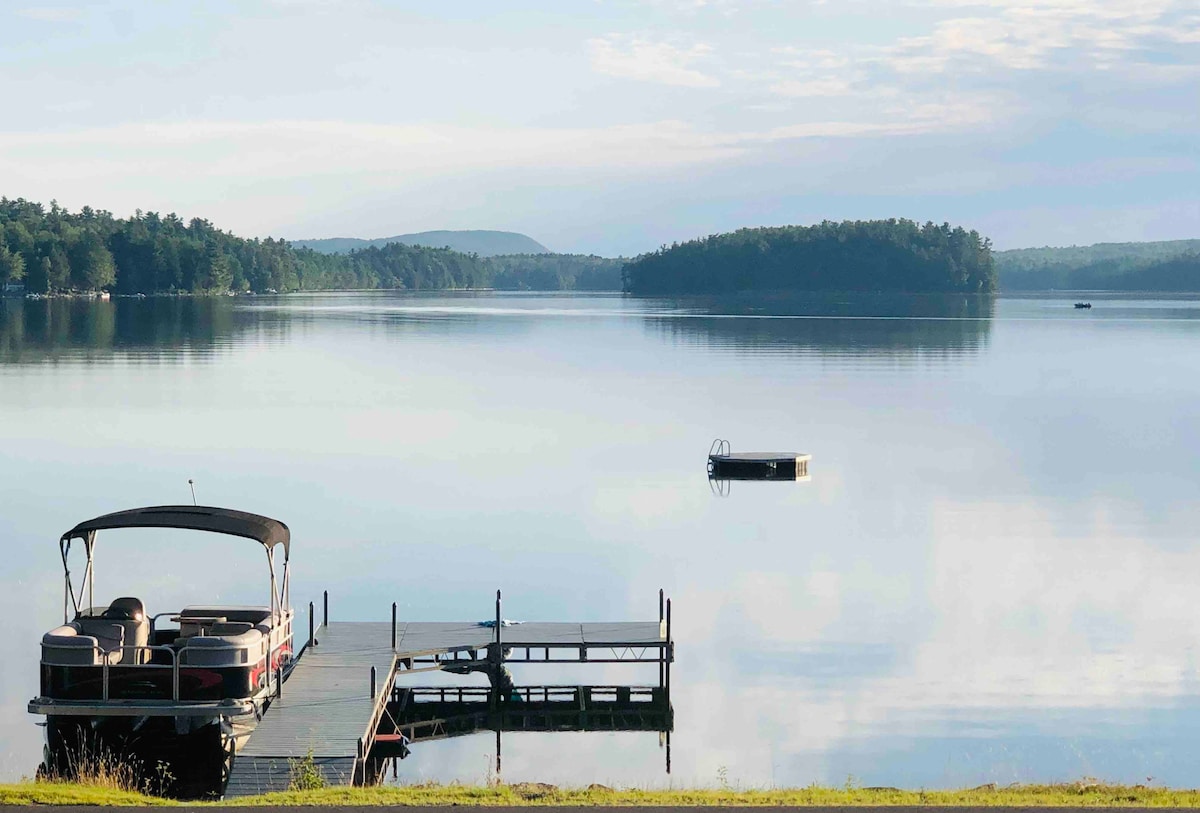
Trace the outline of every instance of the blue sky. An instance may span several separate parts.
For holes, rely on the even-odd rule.
[[[1200,237],[1200,9],[1193,0],[839,0],[644,0],[412,3],[359,0],[283,0],[37,3],[0,1],[0,194],[129,214],[136,208],[203,217],[246,236],[379,236],[437,228],[494,228],[526,232],[555,250],[631,255],[676,240],[743,226],[896,216],[960,223],[990,235],[998,247]]]

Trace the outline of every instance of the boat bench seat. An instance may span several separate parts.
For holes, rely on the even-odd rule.
[[[102,619],[81,619],[71,624],[58,627],[43,635],[41,659],[43,663],[63,665],[99,665],[103,663],[103,653],[107,653],[109,664],[116,664],[122,661],[125,628],[120,624]]]
[[[262,645],[265,636],[261,628],[255,627],[248,622],[222,622],[213,624],[208,635],[188,637],[185,647],[185,664],[191,666],[242,666],[256,663],[262,654]]]

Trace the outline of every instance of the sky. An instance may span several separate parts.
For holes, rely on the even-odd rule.
[[[241,236],[372,238],[433,229],[500,229],[527,233],[553,250],[631,256],[671,242],[742,227],[892,217],[945,221],[977,229],[1000,248],[1200,237],[1200,6],[1191,0],[604,0],[393,2],[382,0],[0,1],[0,195],[131,214],[137,209],[204,218]]]

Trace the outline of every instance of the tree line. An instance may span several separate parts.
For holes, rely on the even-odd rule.
[[[137,211],[131,218],[120,219],[108,212],[85,207],[75,214],[52,202],[50,207],[21,199],[0,198],[0,291],[9,283],[21,283],[29,292],[109,291],[122,294],[190,293],[203,294],[313,290],[389,288],[410,290],[490,288],[549,290],[619,288],[621,260],[575,255],[518,255],[486,258],[445,249],[393,243],[380,247],[373,246],[343,255],[324,254],[277,239],[244,239],[222,230],[198,217],[185,222],[176,215]]]
[[[542,253],[533,254],[505,255],[490,257],[486,261],[492,272],[493,287],[508,290],[558,290],[621,291],[621,273],[626,260],[587,255]]]
[[[623,289],[634,294],[714,294],[753,290],[810,291],[945,292],[985,293],[996,290],[996,277],[990,241],[972,230],[930,223],[921,225],[906,219],[824,222],[811,226],[750,228],[665,246],[623,266]]]
[[[1141,243],[1111,243],[1072,247],[1018,249],[997,253],[997,266],[1001,284],[1007,290],[1047,290],[1051,289],[1149,291],[1200,291],[1200,239]]]

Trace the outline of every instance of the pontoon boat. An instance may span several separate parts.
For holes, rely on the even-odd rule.
[[[39,695],[29,703],[29,712],[47,716],[46,771],[68,774],[73,763],[69,752],[85,735],[112,735],[123,743],[150,738],[157,731],[174,734],[170,741],[178,744],[183,736],[200,734],[199,742],[220,744],[221,752],[232,753],[234,731],[238,724],[256,720],[284,681],[293,661],[292,610],[290,606],[289,577],[290,531],[283,522],[235,510],[194,506],[162,506],[118,512],[80,523],[62,536],[59,543],[65,573],[63,624],[42,636]],[[225,606],[202,604],[151,614],[140,597],[122,596],[97,604],[95,599],[94,556],[97,532],[123,528],[183,529],[232,535],[255,541],[265,549],[270,575],[270,600],[267,606]],[[68,556],[74,541],[81,540],[86,559],[81,585],[72,582]],[[275,553],[282,546],[282,572],[277,579]]]

